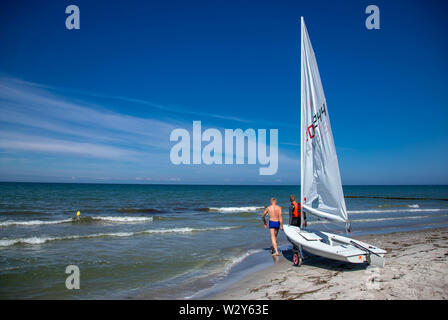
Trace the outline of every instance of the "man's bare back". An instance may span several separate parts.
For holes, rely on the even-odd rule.
[[[280,221],[281,211],[281,207],[275,204],[276,205],[271,205],[268,207],[267,208],[267,213],[269,216],[269,220],[272,221]]]

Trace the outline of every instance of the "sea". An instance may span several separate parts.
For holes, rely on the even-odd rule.
[[[279,205],[283,206],[284,220],[288,218],[289,195],[294,194],[300,199],[300,186],[157,185],[113,184],[13,183],[0,183],[0,299],[172,299],[195,298],[241,278],[246,274],[274,263],[269,251],[270,243],[268,231],[263,227],[261,216],[271,197],[277,198]],[[347,208],[352,227],[352,236],[444,227],[448,227],[448,186],[344,186]],[[309,227],[344,234],[343,226],[318,220],[309,215]],[[76,266],[79,271],[79,289],[67,289],[66,279],[72,275],[68,266]],[[284,234],[280,232],[279,243],[287,248],[289,244]],[[80,217],[75,216],[79,209]]]

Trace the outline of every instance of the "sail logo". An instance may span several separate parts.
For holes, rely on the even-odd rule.
[[[188,130],[180,128],[175,129],[170,133],[170,142],[178,142],[171,147],[170,156],[170,160],[172,164],[177,165],[191,165],[189,164],[199,165],[203,164],[208,165],[231,165],[235,164],[240,165],[246,164],[253,165],[258,163],[262,166],[259,169],[259,175],[276,175],[278,168],[278,129],[269,129],[269,145],[267,142],[267,129],[256,129],[249,128],[244,131],[241,129],[224,129],[224,139],[220,130],[213,128],[209,128],[202,132],[202,125],[201,121],[193,121],[192,138]]]
[[[308,139],[313,139],[316,135],[316,128],[318,127],[318,123],[322,120],[324,113],[327,117],[326,104],[324,103],[321,108],[319,108],[315,114],[313,116],[313,121],[311,125],[307,126],[306,133],[306,141],[310,140]],[[309,104],[312,104],[311,100]]]

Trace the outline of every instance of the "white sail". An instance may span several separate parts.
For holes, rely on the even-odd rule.
[[[330,122],[327,105],[315,56],[304,21],[302,16],[301,23],[301,184],[302,208],[307,212],[326,219],[348,223],[348,217],[343,192],[338,162]]]

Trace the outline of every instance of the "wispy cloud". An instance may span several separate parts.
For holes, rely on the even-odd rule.
[[[78,181],[94,180],[98,181],[179,182],[219,182],[218,178],[209,179],[212,172],[214,177],[221,176],[226,179],[232,174],[244,180],[243,175],[250,180],[250,175],[258,175],[258,167],[224,166],[214,169],[204,165],[200,167],[174,166],[169,161],[169,152],[173,143],[169,141],[170,134],[174,128],[191,128],[192,124],[188,116],[184,117],[179,114],[189,114],[207,122],[207,126],[212,125],[223,133],[222,124],[232,121],[245,122],[245,120],[224,115],[208,114],[177,110],[178,114],[173,114],[173,109],[141,100],[122,97],[106,97],[114,102],[119,100],[150,105],[166,112],[156,119],[127,114],[125,109],[110,105],[95,103],[90,99],[76,99],[68,94],[63,95],[59,90],[37,84],[6,77],[0,77],[0,150],[2,166],[0,170],[0,179],[39,180],[39,176],[44,176],[54,180],[71,180],[73,176]],[[296,170],[298,160],[287,156],[279,150],[279,170],[291,167],[292,171],[282,170],[289,175]],[[209,118],[227,120],[218,125]],[[124,110],[120,113],[112,110]]]
[[[4,78],[0,80],[0,106],[2,129],[0,133],[1,147],[5,149],[15,149],[44,152],[75,153],[92,156],[118,158],[128,157],[133,157],[137,154],[129,149],[148,149],[148,146],[157,149],[167,149],[169,146],[167,138],[169,134],[176,126],[176,121],[170,123],[154,119],[142,118],[129,115],[111,112],[101,106],[73,103],[46,90],[16,80],[11,82]]]
[[[65,140],[37,137],[30,135],[16,135],[9,132],[0,131],[0,148],[7,150],[16,150],[43,153],[56,154],[67,154],[92,157],[97,158],[121,160],[131,160],[138,156],[142,156],[143,154],[127,149],[92,143],[82,143]]]
[[[187,108],[173,105],[166,105],[147,100],[117,95],[112,95],[100,94],[87,91],[70,89],[45,85],[41,84],[24,81],[9,77],[8,82],[18,85],[24,85],[30,88],[49,90],[55,92],[82,95],[86,97],[102,98],[107,99],[120,101],[142,105],[155,109],[166,112],[195,116],[201,118],[214,118],[223,120],[227,120],[244,123],[251,123],[255,121],[252,119],[245,119],[238,117],[223,114],[198,112]]]
[[[258,124],[262,123],[269,126],[278,128],[279,127],[297,127],[294,125],[290,125],[283,123],[272,121],[261,120],[254,117],[248,119],[222,113],[210,112],[200,112],[191,107],[172,105],[174,104],[163,104],[152,101],[137,98],[121,96],[122,95],[110,95],[90,92],[83,90],[76,90],[29,82],[10,78],[9,81],[21,84],[25,84],[30,87],[33,87],[37,89],[43,89],[50,90],[54,92],[74,94],[81,95],[87,97],[100,98],[138,104],[169,113],[174,113],[180,115],[188,115],[198,118],[196,119],[212,118],[222,120],[226,120],[243,124]],[[211,110],[217,110],[211,106]]]

